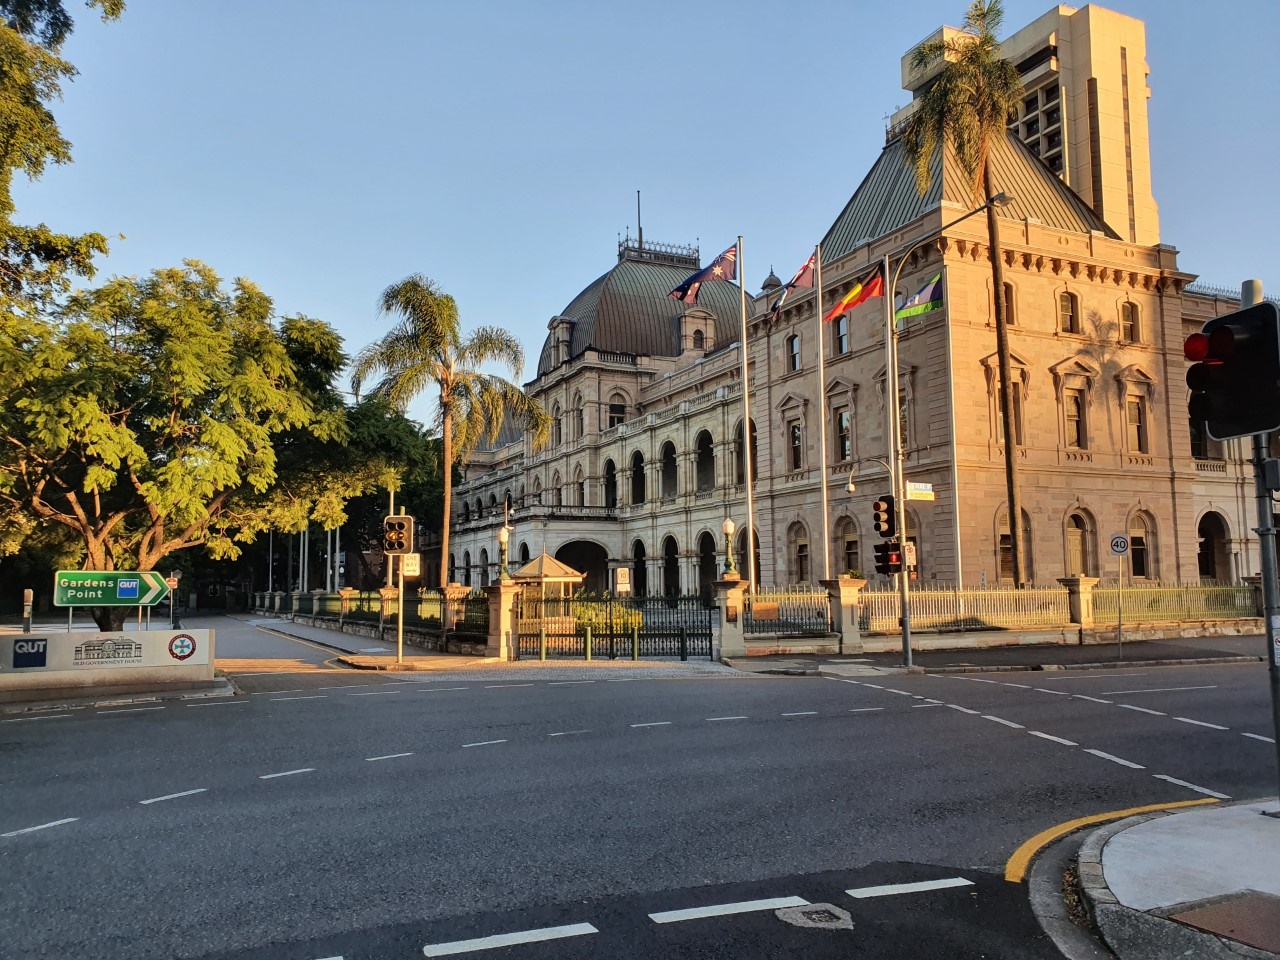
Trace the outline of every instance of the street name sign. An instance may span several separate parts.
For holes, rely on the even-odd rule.
[[[906,484],[906,499],[918,501],[935,501],[935,495],[932,484],[923,482],[914,482],[908,481]]]
[[[97,606],[156,606],[169,594],[165,579],[160,573],[152,571],[78,571],[57,571],[55,575],[53,604],[62,607]]]

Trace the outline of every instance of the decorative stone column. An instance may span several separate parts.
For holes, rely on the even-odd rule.
[[[489,624],[486,657],[504,660],[513,660],[517,658],[516,653],[518,642],[516,634],[517,603],[522,588],[512,580],[501,580],[486,588],[489,602]]]
[[[746,656],[745,635],[743,627],[744,607],[744,597],[747,581],[736,579],[718,580],[714,582],[715,595],[720,617],[720,659]]]
[[[1086,577],[1069,577],[1056,580],[1068,591],[1070,619],[1072,623],[1084,628],[1094,626],[1093,599],[1092,590],[1100,582],[1098,578]]]
[[[464,611],[462,602],[471,594],[472,588],[456,583],[450,583],[443,591],[445,602],[442,608],[442,631],[452,631],[456,629],[457,622],[463,617]]]
[[[819,581],[826,588],[830,599],[834,630],[840,635],[839,648],[840,653],[850,653],[861,652],[858,598],[860,591],[865,588],[867,580],[841,576],[835,579]]]

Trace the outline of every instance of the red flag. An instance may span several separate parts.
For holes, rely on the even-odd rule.
[[[874,273],[858,281],[850,290],[824,317],[824,321],[831,321],[864,302],[874,297],[883,296],[884,282],[878,265]]]

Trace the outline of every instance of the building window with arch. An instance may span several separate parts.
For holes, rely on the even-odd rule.
[[[701,493],[714,490],[716,484],[715,473],[715,463],[713,443],[710,432],[703,431],[698,434],[696,441],[695,484],[696,491]]]
[[[1152,538],[1149,523],[1142,514],[1136,514],[1130,521],[1128,530],[1130,542],[1129,572],[1132,579],[1154,579],[1151,561]]]
[[[563,505],[563,494],[561,477],[558,471],[553,474],[551,485],[551,493],[552,505],[557,506]]]
[[[461,514],[463,523],[469,521],[471,518],[470,508],[469,503],[464,500],[462,504],[462,510]]]
[[[810,563],[809,537],[807,529],[803,523],[797,522],[792,525],[789,531],[790,549],[790,571],[793,582],[804,583],[809,581],[811,572]]]
[[[497,497],[495,493],[491,493],[489,497],[488,510],[489,515],[493,515],[496,514],[498,503]]]
[[[859,539],[857,529],[852,519],[845,517],[837,524],[836,537],[837,555],[840,559],[842,566],[838,573],[860,575],[861,571]]]
[[[530,562],[530,550],[527,542],[522,541],[519,546],[519,550],[518,554],[520,564],[522,567]]]
[[[833,323],[833,339],[834,353],[837,355],[843,355],[849,352],[848,319],[847,314],[841,314]]]
[[[785,339],[786,359],[786,369],[792,372],[799,371],[801,366],[800,361],[800,338],[798,334],[793,334]]]
[[[1124,301],[1120,306],[1120,341],[1127,343],[1138,343],[1140,340],[1139,309],[1137,305],[1131,301]]]
[[[484,515],[483,508],[483,502],[481,498],[477,497],[474,508],[475,512],[475,516],[477,520],[481,519]]]
[[[1060,333],[1080,334],[1080,314],[1078,297],[1074,293],[1063,291],[1058,296],[1058,314],[1059,320],[1058,329]]]
[[[489,557],[487,549],[482,548],[479,555],[479,585],[486,588],[490,582]]]
[[[448,564],[448,581],[451,583],[457,583],[457,567],[455,555],[451,552],[449,555]]]
[[[543,504],[543,492],[542,483],[540,478],[535,478],[533,486],[533,498],[535,503],[539,504]]]
[[[604,474],[604,507],[611,509],[616,508],[618,504],[617,472],[613,460],[606,460]]]
[[[646,550],[642,540],[637,539],[633,542],[632,549],[633,590],[638,597],[644,597],[648,595],[647,579]]]
[[[616,427],[625,422],[627,405],[626,400],[621,394],[615,393],[610,398],[608,408],[608,428]]]
[[[1126,419],[1128,448],[1131,453],[1137,453],[1146,454],[1150,452],[1149,445],[1146,404],[1143,398],[1132,395],[1126,398]]]
[[[1005,317],[1006,325],[1016,325],[1017,321],[1016,301],[1014,288],[1011,283],[1006,282],[1003,284],[1004,292],[1004,297]]]
[[[464,551],[463,558],[463,576],[462,585],[469,587],[472,585],[471,574],[471,555],[469,551]]]
[[[1092,576],[1094,567],[1094,553],[1092,549],[1090,526],[1085,517],[1076,511],[1068,516],[1066,526],[1066,571],[1068,577]]]
[[[667,441],[663,446],[661,452],[661,497],[665,500],[678,496],[678,476],[676,450],[673,442]]]
[[[680,596],[679,558],[679,550],[677,542],[674,537],[668,536],[663,543],[663,595],[670,597]]]
[[[1002,582],[1012,583],[1014,579],[1011,530],[1009,526],[1007,509],[1001,509],[997,519],[998,555],[998,579]],[[1032,567],[1031,528],[1029,515],[1023,509],[1021,537],[1022,564],[1025,581],[1029,584],[1035,580]]]
[[[586,496],[586,488],[585,477],[580,467],[576,472],[573,487],[573,505],[579,506],[583,506],[587,505]]]
[[[563,442],[562,409],[557,401],[553,406],[552,411],[552,444],[559,447]]]
[[[633,455],[631,462],[631,504],[636,505],[645,503],[646,497],[646,488],[645,465],[643,455],[637,450]]]
[[[741,487],[745,481],[745,467],[742,424],[740,421],[735,430],[734,450],[735,466],[735,483]],[[758,481],[759,471],[758,442],[758,432],[756,424],[752,420],[750,428],[750,454],[752,470],[751,471],[753,484]]]
[[[574,399],[573,414],[573,439],[582,439],[585,433],[585,410],[583,400],[580,393],[575,395]]]
[[[701,329],[697,329],[693,331],[692,339],[693,349],[697,350],[701,350],[705,349],[705,335]]]
[[[804,468],[804,446],[803,429],[801,423],[798,419],[789,421],[787,425],[787,430],[789,454],[789,467],[791,471],[798,471]]]

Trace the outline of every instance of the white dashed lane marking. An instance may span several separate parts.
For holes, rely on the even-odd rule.
[[[583,734],[590,732],[587,728],[580,730],[564,731],[551,733],[546,736],[550,737],[556,737],[572,735]]]
[[[1162,774],[1153,775],[1156,779],[1160,779],[1176,785],[1184,787],[1199,793],[1223,800],[1228,800],[1232,798],[1228,795],[1221,793],[1181,780]]]
[[[814,716],[819,713],[816,711],[803,711],[799,712],[792,712],[779,714],[784,717],[807,716]]]
[[[981,712],[979,711],[971,709],[955,704],[945,704],[950,708],[971,715],[977,715]]]
[[[447,692],[465,690],[469,688],[463,687],[442,688],[437,687],[433,688],[424,688],[414,691],[417,692],[425,692],[429,693],[440,692]]]
[[[1164,712],[1159,711],[1128,704],[1117,704],[1118,707],[1138,712],[1159,716],[1167,716]]]
[[[655,923],[662,924],[714,917],[808,905],[809,901],[799,897],[784,897],[705,906],[667,911],[649,914],[649,918]]]
[[[389,690],[385,691],[377,691],[346,694],[350,696],[370,696],[379,695],[398,694],[401,690]]]
[[[478,742],[468,743],[461,745],[465,748],[500,744],[508,742],[508,741],[504,739],[498,740],[484,741]]]
[[[424,957],[436,957],[488,950],[515,945],[547,941],[597,933],[597,929],[589,923],[580,923],[563,926],[522,931],[467,940],[425,945],[423,949]]]
[[[1111,705],[1112,701],[1105,700],[1085,695],[1076,694],[1072,697],[1096,703]]]
[[[851,712],[858,713],[861,712],[876,712],[881,711],[885,708],[879,707],[869,707],[865,708],[853,708],[848,711]]]
[[[1142,765],[1123,759],[1096,749],[1086,748],[1084,752],[1088,753],[1103,759],[1134,769],[1146,769]]]
[[[1173,719],[1182,722],[1212,729],[1223,731],[1229,730],[1229,727],[1183,717],[1173,717]]]
[[[664,721],[660,722],[635,723],[630,725],[633,728],[657,727],[658,726],[671,725],[671,721]]]
[[[1024,729],[1023,725],[998,717],[990,715],[983,715],[983,718],[1016,729]]]
[[[298,769],[259,776],[263,780],[289,776],[310,772],[314,772],[316,768],[302,768]]]
[[[139,801],[139,805],[146,805],[207,792],[207,788],[198,788],[190,790],[166,795]]]
[[[69,717],[72,714],[53,714],[44,716],[28,717],[23,717],[5,720],[6,723],[17,722],[23,722],[53,719]]]
[[[1259,740],[1268,743],[1275,743],[1274,738],[1262,735],[1251,733],[1242,733],[1242,736],[1253,739]]]
[[[1173,692],[1193,690],[1217,689],[1217,685],[1210,685],[1206,686],[1192,686],[1168,688],[1151,688],[1111,691],[1100,691],[1106,695],[1115,695],[1145,693],[1156,692]]]
[[[717,717],[705,718],[707,722],[731,721],[738,720],[745,720],[750,718],[743,716],[725,716],[723,717]]]
[[[896,895],[957,887],[972,886],[972,881],[957,877],[928,881],[874,886],[847,890],[846,894],[857,899],[862,899]]]
[[[1038,731],[1027,731],[1030,735],[1055,742],[1067,746],[1077,746],[1077,743],[1069,740]]]
[[[75,822],[80,818],[67,818],[35,826],[21,829],[0,834],[0,837],[12,837],[30,833],[69,823]]]
[[[269,702],[278,702],[302,700],[318,699],[327,698],[327,695],[321,694],[316,694],[316,695],[277,697],[271,698]]]
[[[97,711],[97,715],[125,713],[142,712],[161,710],[166,708],[163,706],[151,706],[149,707],[138,707],[118,709],[101,710]]]
[[[189,703],[185,705],[190,708],[222,705],[231,705],[244,704],[250,702],[246,699],[241,700],[220,700],[201,703]]]
[[[412,756],[413,752],[404,752],[406,753],[401,753],[364,758],[369,762],[386,760],[405,757]]]

